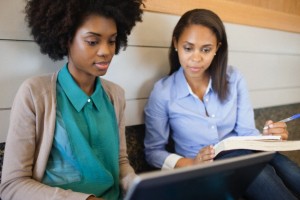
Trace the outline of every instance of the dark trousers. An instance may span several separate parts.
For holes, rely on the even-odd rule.
[[[245,194],[246,199],[261,200],[295,200],[300,199],[300,167],[294,162],[285,156],[277,152],[274,157],[266,166],[263,170],[255,179],[248,188]],[[254,151],[248,150],[237,150],[233,151],[227,152],[217,156],[216,160],[255,153]]]

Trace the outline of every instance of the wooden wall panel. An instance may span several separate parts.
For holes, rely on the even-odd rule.
[[[155,82],[161,77],[168,73],[167,48],[137,47],[129,46],[125,51],[114,57],[107,74],[103,77],[122,86],[126,92],[126,98],[127,100],[147,98]],[[0,61],[0,93],[2,94],[0,100],[0,108],[10,108],[14,97],[21,83],[26,79],[33,76],[55,72],[68,61],[65,60],[57,62],[53,62],[46,56],[41,55],[37,46],[34,42],[12,41],[0,41],[0,52],[3,52]]]
[[[134,125],[143,124],[144,122],[144,115],[143,111],[145,106],[147,102],[147,99],[136,99],[134,100],[130,100],[126,101],[126,108],[125,113],[126,121],[126,125]]]
[[[59,69],[59,67],[63,65],[66,61],[55,62],[51,61],[47,56],[41,54],[37,45],[33,42],[16,41],[12,41],[0,40],[0,53],[1,51],[0,60],[0,92],[1,96],[0,101],[0,108],[7,108],[11,107],[13,99],[18,88],[21,83],[26,79],[32,76],[53,72]]]
[[[223,21],[228,22],[248,25],[281,30],[300,33],[300,17],[299,15],[281,12],[274,10],[242,3],[235,2],[226,0],[212,0],[208,1],[204,0],[163,0],[165,1],[157,0],[147,0],[145,10],[155,12],[167,13],[171,14],[182,15],[185,11],[196,8],[204,8],[212,10],[220,16]]]
[[[225,27],[227,32],[229,46],[229,50],[233,51],[252,52],[265,54],[290,55],[300,55],[300,33],[292,33],[269,29],[255,27],[243,25],[239,25],[230,23],[225,23]]]
[[[255,6],[272,10],[286,13],[291,14],[300,15],[300,1],[298,0],[226,0],[228,1],[237,2],[235,3],[240,3],[248,5]]]
[[[28,33],[28,29],[24,20],[25,14],[24,15],[25,0],[0,0],[0,39],[10,39],[27,40],[31,39],[31,38]]]
[[[254,108],[262,108],[269,107],[270,104],[274,105],[272,106],[286,105],[290,104],[299,103],[300,88],[298,87],[296,88],[287,88],[268,90],[262,90],[250,91],[250,96],[252,104]]]
[[[229,43],[229,64],[236,66],[244,75],[249,87],[251,100],[254,108],[259,108],[300,102],[300,80],[298,76],[300,72],[300,34],[236,24],[225,22]],[[110,69],[105,77],[119,84],[125,89],[127,106],[125,111],[126,119],[126,125],[134,125],[143,123],[143,109],[155,81],[168,73],[168,61],[167,54],[173,28],[179,19],[179,15],[174,15],[150,12],[145,12],[143,22],[136,25],[129,39],[129,47],[114,58]],[[8,119],[13,98],[19,86],[26,78],[41,74],[54,72],[67,61],[52,62],[47,56],[40,54],[38,46],[32,41],[25,27],[22,12],[14,12],[12,5],[22,4],[22,0],[2,0],[0,4],[2,10],[3,1],[10,10],[5,13],[11,13],[10,17],[19,22],[10,27],[6,18],[0,18],[0,91],[1,95],[0,102],[0,142],[5,140],[8,127]],[[24,26],[19,26],[22,22]]]
[[[148,98],[149,94],[152,89],[154,83],[160,78],[168,73],[168,63],[167,56],[168,48],[139,47],[135,47],[131,46],[126,49],[127,50],[119,55],[115,56],[107,74],[103,77],[114,82],[120,85],[125,89],[126,93],[126,99],[128,100]]]
[[[226,28],[229,45],[229,49],[232,51],[236,51],[259,52],[263,53],[286,54],[300,54],[300,34],[270,29],[261,28],[224,22]],[[129,44],[133,46],[162,47],[169,47],[171,40],[172,32],[176,24],[179,19],[179,15],[173,15],[161,13],[145,12],[144,15],[144,21],[135,27],[132,34],[129,39]]]
[[[300,74],[300,56],[279,55],[267,54],[256,53],[234,52],[230,52],[229,57],[229,63],[239,69],[247,81],[249,90],[253,91],[262,90],[266,91],[268,90],[272,90],[288,88],[300,88],[300,83],[298,71]],[[300,92],[298,95],[300,101]],[[260,106],[257,103],[256,106]],[[286,97],[287,99],[290,97]]]

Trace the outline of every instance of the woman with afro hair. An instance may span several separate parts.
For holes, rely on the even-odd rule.
[[[126,191],[127,187],[136,175],[128,160],[126,149],[124,116],[125,100],[123,88],[100,77],[106,74],[113,57],[120,49],[127,47],[127,38],[137,21],[142,21],[142,12],[143,0],[27,0],[25,10],[27,22],[34,40],[40,47],[41,52],[47,55],[54,61],[67,58],[67,62],[59,71],[52,74],[30,78],[21,85],[17,93],[11,110],[10,123],[6,144],[1,186],[1,199],[6,200],[18,200],[23,199],[38,200],[43,199],[68,200],[91,200],[104,199],[113,200],[122,198],[122,190]]]

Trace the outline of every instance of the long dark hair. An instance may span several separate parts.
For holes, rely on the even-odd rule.
[[[214,57],[213,61],[208,69],[208,71],[212,79],[212,86],[214,90],[218,95],[219,101],[224,101],[228,94],[228,84],[226,72],[227,71],[228,51],[228,46],[226,33],[224,25],[220,18],[213,12],[209,10],[203,9],[195,9],[187,12],[182,16],[178,22],[175,27],[172,35],[172,39],[169,51],[170,75],[179,69],[181,65],[180,64],[178,54],[175,50],[173,40],[175,39],[177,41],[183,32],[185,28],[191,25],[201,25],[207,27],[212,30],[213,33],[215,33],[217,39],[217,43],[221,44],[218,49],[217,53]]]

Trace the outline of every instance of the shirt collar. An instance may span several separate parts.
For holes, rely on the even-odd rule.
[[[208,93],[212,88],[211,86],[212,82],[211,84],[212,81],[210,77],[209,81],[208,86],[205,92],[204,97],[207,93],[208,95]],[[188,83],[187,82],[188,89],[190,94],[196,98],[199,98],[192,90]]]
[[[95,86],[95,90],[93,94],[92,93],[91,98],[98,111],[102,110],[101,109],[101,100],[103,99],[103,95],[107,95],[105,94],[103,94],[103,90],[99,76],[98,78],[97,76]]]
[[[101,83],[98,76],[96,79],[95,88],[95,89],[94,93],[90,97],[81,89],[73,78],[69,71],[66,63],[63,68],[60,71],[58,75],[58,81],[61,87],[75,109],[79,112],[81,111],[84,106],[85,106],[89,99],[93,102],[97,109],[100,110],[100,102],[102,95],[102,90]]]
[[[177,98],[183,98],[189,95],[190,93],[189,94],[188,84],[184,75],[184,72],[181,66],[176,73],[175,71],[175,88],[177,92]]]
[[[194,96],[194,97],[198,98],[194,93],[188,83],[184,75],[184,72],[182,66],[178,71],[175,76],[176,84],[177,82],[176,86],[177,90],[178,98],[182,98],[187,96],[190,95]],[[211,77],[210,77],[207,89],[206,88],[205,96],[212,88],[212,81]]]

